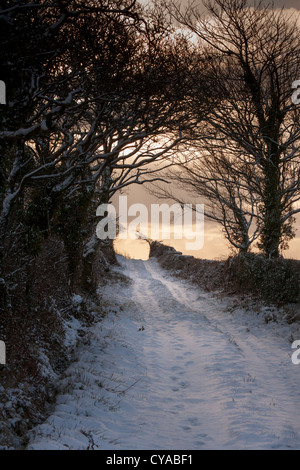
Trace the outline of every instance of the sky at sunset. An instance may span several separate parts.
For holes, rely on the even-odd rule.
[[[206,218],[204,228],[204,246],[199,250],[191,251],[187,251],[185,247],[186,240],[181,240],[167,239],[163,242],[174,247],[185,254],[190,254],[196,257],[211,259],[226,259],[230,254],[229,245],[226,240],[219,225],[207,219]],[[115,246],[117,250],[133,258],[140,258],[147,259],[148,255],[148,244],[140,240],[123,240],[115,242]],[[124,194],[128,194],[128,205],[136,203],[142,203],[146,205],[150,214],[150,207],[151,203],[161,203],[163,202],[150,195],[146,188],[139,185],[132,185]],[[289,249],[283,253],[285,257],[300,259],[300,214],[296,218],[295,230],[296,228],[296,236],[289,244]],[[274,7],[281,8],[294,9],[300,11],[300,0],[274,0]],[[117,207],[118,205],[118,195],[113,198],[113,204]],[[182,5],[187,5],[188,1],[181,1]],[[146,0],[141,3],[148,3]],[[194,3],[201,5],[201,2]],[[253,5],[258,2],[252,2]],[[291,10],[291,14],[294,12]]]
[[[175,240],[174,238],[162,240],[164,243],[172,246],[183,253],[196,257],[208,259],[226,259],[230,254],[229,245],[226,240],[219,225],[205,218],[204,229],[204,242],[203,247],[199,250],[187,251],[185,247],[188,240]],[[128,239],[126,240],[117,240],[115,244],[116,250],[133,258],[138,258],[147,259],[149,250],[148,245],[145,241]],[[150,195],[147,189],[147,185],[132,185],[123,195],[127,194],[128,200],[128,207],[135,203],[144,203],[148,210],[150,224],[150,212],[151,204],[162,203],[166,201],[161,201]],[[284,252],[284,257],[300,259],[300,216],[298,215],[295,227],[297,229],[295,238],[290,243],[289,250]],[[118,199],[119,195],[116,195],[112,201],[117,210],[118,208]],[[128,222],[133,221],[134,217],[129,217]]]

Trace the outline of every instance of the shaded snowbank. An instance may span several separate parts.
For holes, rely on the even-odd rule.
[[[64,245],[60,238],[52,236],[43,242],[41,251],[35,256],[28,257],[26,265],[15,257],[12,261],[15,265],[10,266],[12,275],[7,277],[8,307],[1,311],[0,337],[6,344],[7,356],[6,365],[0,365],[1,380],[0,391],[0,448],[22,448],[26,443],[26,432],[33,426],[44,420],[54,402],[56,394],[56,384],[61,374],[72,360],[74,352],[82,339],[85,329],[98,319],[101,312],[98,296],[92,294],[89,283],[82,283],[86,277],[81,265],[77,270],[75,282],[71,285],[66,253]],[[108,251],[90,243],[88,247],[87,264],[97,284],[103,284],[111,261]],[[90,290],[86,290],[86,285]]]

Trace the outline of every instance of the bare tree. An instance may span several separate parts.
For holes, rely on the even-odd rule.
[[[282,248],[294,234],[292,228],[295,214],[300,211],[297,205],[300,196],[299,169],[300,158],[299,147],[300,130],[299,119],[299,107],[292,103],[292,84],[300,73],[300,42],[297,18],[287,17],[284,11],[279,11],[260,2],[252,9],[246,0],[216,0],[206,2],[207,16],[202,16],[193,6],[182,12],[178,6],[173,6],[173,16],[198,37],[198,48],[207,59],[207,81],[210,85],[210,91],[220,98],[207,119],[209,129],[213,129],[211,140],[215,153],[219,147],[220,155],[231,155],[232,168],[247,168],[248,199],[253,196],[256,202],[259,197],[260,235],[260,245],[266,257],[278,257]],[[204,133],[201,128],[199,143]]]
[[[21,231],[31,244],[52,232],[62,236],[72,256],[82,251],[80,244],[87,233],[87,216],[97,203],[107,202],[116,191],[131,184],[159,178],[148,165],[158,159],[167,166],[177,143],[186,138],[182,132],[196,125],[190,121],[190,112],[182,86],[186,73],[186,68],[178,51],[184,49],[184,38],[177,37],[171,25],[166,24],[162,11],[146,10],[134,2],[120,0],[59,2],[42,0],[39,4],[21,1],[7,2],[0,12],[0,20],[4,26],[3,40],[7,47],[2,51],[1,60],[7,73],[11,62],[12,73],[18,76],[16,82],[7,75],[8,107],[1,107],[0,122],[1,170],[1,246],[3,255],[5,243],[13,238],[12,231],[16,230],[15,217],[23,226]],[[21,37],[22,48],[16,47]],[[6,50],[12,51],[11,58]]]
[[[202,140],[198,150],[195,143],[185,147],[184,151],[178,153],[171,168],[163,174],[168,185],[153,183],[150,187],[150,192],[161,198],[176,200],[181,205],[187,203],[192,204],[195,211],[195,201],[205,203],[205,216],[221,225],[225,236],[234,252],[243,253],[248,252],[252,244],[258,238],[261,220],[259,215],[258,200],[254,193],[249,193],[248,182],[245,176],[247,169],[244,165],[231,162],[235,157],[219,148],[215,151],[210,141],[206,147]],[[173,185],[177,190],[172,190]]]

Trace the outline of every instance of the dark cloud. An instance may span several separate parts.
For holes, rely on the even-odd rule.
[[[276,8],[293,8],[300,11],[300,7],[299,0],[275,0],[273,1],[275,9]],[[182,1],[180,3],[184,6],[188,5],[189,1],[190,0],[180,0]],[[254,5],[258,3],[257,1],[253,0],[249,0],[249,5]],[[265,5],[271,4],[271,1],[265,0],[264,3]],[[201,5],[202,5],[202,2],[203,1],[199,0],[194,3]]]
[[[274,2],[274,6],[277,8],[283,8],[281,7],[288,8],[293,8],[299,10],[300,10],[299,0],[275,0]]]

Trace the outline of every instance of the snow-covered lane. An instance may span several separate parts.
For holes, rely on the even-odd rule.
[[[78,350],[78,360],[70,366],[60,384],[60,390],[55,409],[46,422],[33,430],[28,448],[33,449],[154,449],[279,448],[300,448],[300,367],[292,364],[290,357],[289,328],[276,324],[267,324],[254,312],[243,312],[233,315],[229,313],[225,302],[169,275],[161,269],[155,259],[147,261],[120,259],[121,271],[132,279],[130,286],[119,283],[107,287],[101,300],[111,308],[103,320],[90,329],[88,342]]]

